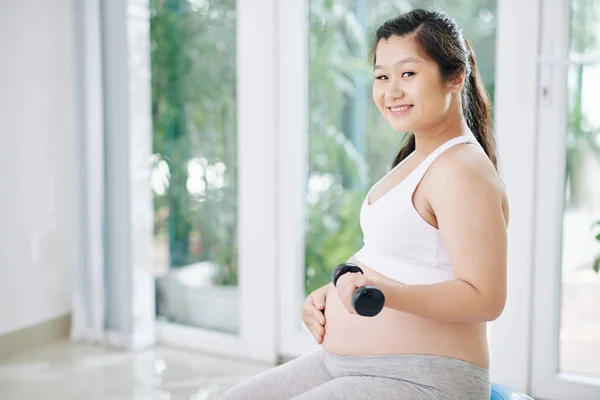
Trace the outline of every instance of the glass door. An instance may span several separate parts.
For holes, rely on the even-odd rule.
[[[600,399],[600,275],[598,271],[600,256],[600,150],[600,119],[598,109],[600,102],[600,3],[590,0],[550,0],[543,3],[540,70],[539,134],[538,139],[533,292],[532,359],[532,395],[549,400]]]
[[[154,267],[156,294],[156,310],[160,340],[173,344],[196,347],[205,351],[271,362],[275,360],[275,312],[274,257],[275,253],[274,200],[274,108],[272,79],[262,79],[273,74],[272,19],[263,24],[257,22],[274,12],[274,2],[270,0],[241,1],[229,0],[151,0],[150,4],[153,147],[151,186],[154,193]]]

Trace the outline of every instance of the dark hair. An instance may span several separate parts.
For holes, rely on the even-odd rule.
[[[465,70],[466,76],[464,85],[461,95],[463,112],[468,126],[493,164],[497,169],[497,161],[491,123],[491,105],[478,70],[474,52],[469,43],[463,36],[462,31],[452,17],[441,11],[428,11],[421,9],[415,9],[385,22],[376,32],[371,57],[374,65],[377,46],[381,39],[387,39],[392,36],[403,36],[413,35],[425,55],[437,63],[442,79],[446,82],[455,78]],[[395,166],[415,150],[415,136],[411,133],[406,144],[401,148],[392,165]]]

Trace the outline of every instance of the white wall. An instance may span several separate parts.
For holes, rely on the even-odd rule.
[[[39,1],[31,0],[3,0],[0,5],[0,335],[69,313],[71,298],[72,279],[77,258],[77,201],[76,141],[74,99],[75,82],[72,3],[68,0]]]

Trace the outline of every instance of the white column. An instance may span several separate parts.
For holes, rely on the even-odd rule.
[[[520,391],[528,392],[530,387],[530,351],[533,255],[535,200],[535,162],[537,139],[536,113],[538,97],[538,70],[537,66],[540,19],[540,0],[527,1],[511,0],[498,1],[498,24],[496,47],[497,65],[496,69],[495,116],[500,171],[506,184],[511,213],[508,231],[508,297],[505,309],[501,317],[491,325],[491,377],[492,381],[510,386]]]
[[[153,203],[149,184],[150,180],[149,157],[152,149],[150,59],[149,5],[148,0],[106,0],[102,4],[104,72],[104,99],[106,130],[106,194],[107,208],[106,233],[107,323],[110,333],[109,340],[112,344],[135,348],[151,345],[155,339],[155,305],[154,282],[152,271],[152,237]]]
[[[104,341],[105,317],[104,245],[104,141],[101,32],[100,19],[100,5],[98,0],[83,0],[74,3],[75,29],[75,44],[77,103],[78,172],[80,192],[79,226],[81,233],[77,247],[79,256],[75,277],[72,316],[71,339],[98,342]]]

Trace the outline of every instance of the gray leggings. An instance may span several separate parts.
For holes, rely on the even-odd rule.
[[[373,400],[378,399],[397,400],[490,400],[490,393],[489,371],[474,364],[457,359],[430,355],[399,355],[341,356],[332,354],[321,348],[243,381],[224,393],[218,400]]]

